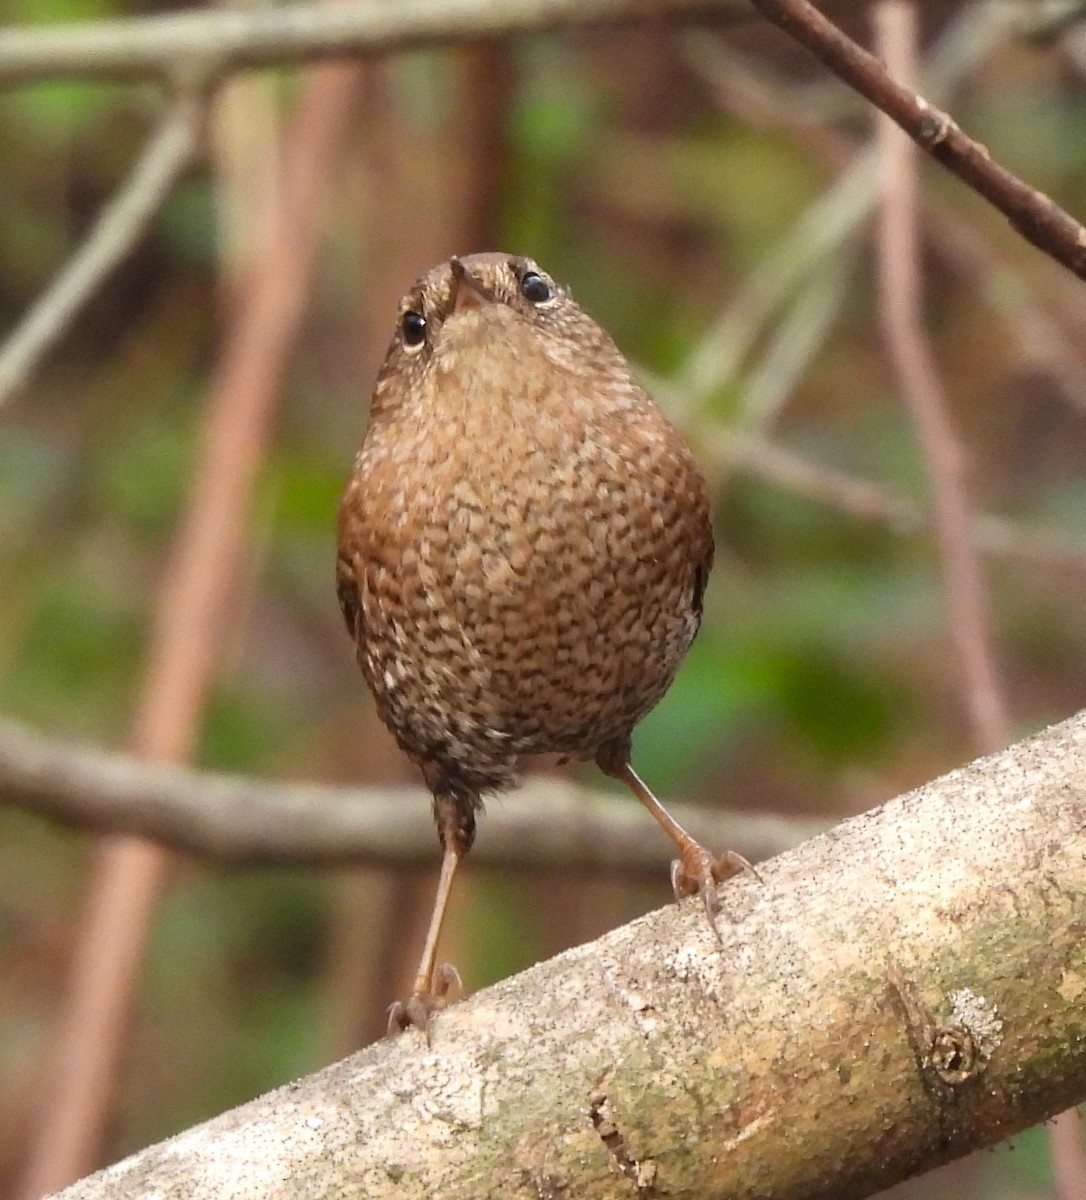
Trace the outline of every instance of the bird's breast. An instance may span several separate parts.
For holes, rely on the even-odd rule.
[[[458,746],[498,738],[507,753],[549,750],[583,755],[629,730],[666,689],[697,629],[698,572],[706,570],[712,542],[704,488],[686,446],[656,410],[634,406],[580,416],[551,396],[511,414],[496,403],[487,419],[479,410],[420,414],[420,420],[387,436],[375,429],[358,462],[351,505],[355,569],[362,581],[363,667],[390,724],[413,728],[422,722],[431,731],[447,719]]]

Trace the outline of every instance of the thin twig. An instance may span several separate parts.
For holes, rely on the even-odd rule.
[[[743,390],[742,413],[744,428],[765,429],[777,424],[796,388],[827,341],[843,309],[858,256],[855,241],[843,246],[839,255],[823,262],[804,284],[768,338],[759,358],[747,376]]]
[[[25,383],[42,358],[64,333],[77,311],[91,298],[101,284],[134,247],[192,159],[200,142],[205,103],[202,94],[182,91],[175,98],[125,183],[105,208],[87,238],[0,349],[0,406]]]
[[[990,617],[979,559],[974,547],[973,518],[962,454],[923,326],[920,273],[921,255],[917,230],[916,174],[914,149],[887,117],[880,114],[878,124],[883,173],[878,242],[879,311],[887,347],[927,465],[932,489],[936,539],[942,567],[952,635],[960,669],[963,692],[976,747],[982,752],[995,750],[1009,738],[1009,722],[994,662]],[[915,67],[915,10],[904,0],[880,0],[874,11],[879,49],[900,77],[911,78]]]
[[[685,360],[676,378],[664,385],[670,407],[684,421],[699,414],[718,391],[739,376],[742,362],[773,315],[827,257],[837,254],[868,213],[876,175],[873,157],[863,155],[801,215],[792,228],[779,238]]]
[[[1036,0],[1023,15],[1018,24],[1021,33],[1039,44],[1044,44],[1060,37],[1066,32],[1079,26],[1086,11],[1086,4],[1081,0]]]
[[[987,148],[967,135],[950,116],[889,75],[882,61],[853,41],[806,0],[750,0],[763,15],[809,49],[824,64],[900,126],[921,147],[1002,212],[1021,235],[1081,278],[1086,278],[1086,228],[1047,197],[993,160]]]

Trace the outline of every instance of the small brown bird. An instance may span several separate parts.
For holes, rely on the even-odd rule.
[[[644,390],[610,337],[532,260],[496,252],[451,259],[422,276],[400,302],[398,324],[373,394],[369,425],[338,510],[338,599],[379,714],[430,787],[444,861],[412,996],[391,1008],[389,1031],[427,1024],[459,979],[454,967],[436,965],[436,949],[454,872],[472,844],[483,794],[515,785],[519,757],[542,752],[595,761],[605,773],[627,784],[679,848],[671,878],[677,897],[698,893],[715,912],[716,885],[747,865],[739,855],[715,856],[694,840],[658,802],[630,765],[632,730],[667,691],[697,631],[713,552],[709,495],[688,446]]]

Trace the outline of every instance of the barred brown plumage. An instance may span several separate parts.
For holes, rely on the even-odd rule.
[[[437,939],[456,864],[471,846],[482,794],[514,785],[519,757],[543,752],[590,760],[629,785],[679,846],[672,877],[677,895],[701,893],[712,911],[718,883],[745,865],[736,854],[715,858],[677,826],[631,769],[632,729],[667,691],[697,630],[714,547],[707,488],[685,441],[643,389],[608,334],[531,260],[496,252],[449,260],[422,276],[402,300],[398,326],[376,384],[368,427],[339,508],[337,586],[341,606],[378,712],[430,786],[444,855],[442,875],[413,996],[393,1007],[389,1029],[426,1025],[457,975],[451,967],[435,968]]]

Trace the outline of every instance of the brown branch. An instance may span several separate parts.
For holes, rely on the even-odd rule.
[[[0,406],[26,382],[44,355],[62,336],[77,311],[89,300],[104,280],[136,245],[172,188],[190,164],[198,146],[203,122],[204,101],[200,94],[186,92],[178,95],[156,130],[127,180],[105,208],[88,237],[0,348]]]
[[[321,865],[434,866],[437,853],[429,796],[421,787],[351,788],[267,781],[190,770],[58,741],[11,721],[0,720],[0,803],[38,813],[77,828],[139,835],[199,856],[228,862]],[[665,876],[672,849],[666,839],[651,836],[640,809],[621,796],[589,790],[558,779],[531,778],[516,792],[492,801],[471,861],[473,865],[522,870],[569,870]],[[824,829],[824,822],[718,811],[676,804],[673,809],[705,844],[730,847],[759,862]]]
[[[764,884],[744,876],[727,884],[715,935],[697,900],[671,906],[477,994],[436,1017],[431,1046],[417,1030],[377,1045],[143,1152],[65,1191],[55,1200],[117,1200],[226,1194],[243,1179],[246,1197],[334,1196],[341,1200],[428,1200],[432,1197],[589,1200],[641,1196],[772,1197],[777,1200],[853,1200],[1012,1134],[1086,1097],[1086,967],[1081,929],[1086,903],[1086,713],[850,821],[761,868]]]
[[[933,516],[962,688],[977,750],[992,751],[1006,742],[1010,726],[995,666],[990,615],[972,528],[974,522],[962,455],[923,325],[921,296],[921,256],[917,226],[915,152],[885,115],[879,119],[879,140],[883,170],[878,246],[879,313],[888,350],[928,468],[933,495]],[[915,68],[915,9],[903,0],[882,0],[874,9],[880,48],[903,76],[911,77]]]
[[[325,57],[375,53],[550,30],[712,14],[716,20],[749,18],[747,0],[397,0],[355,0],[336,4],[295,4],[278,8],[206,10],[78,24],[0,30],[0,86],[59,76],[184,77],[195,70],[202,78],[232,70]]]
[[[1080,277],[1086,279],[1086,229],[1050,199],[993,160],[987,148],[968,136],[948,114],[931,104],[909,88],[890,77],[882,61],[853,41],[806,0],[749,0],[764,16],[806,47],[841,78],[899,125],[921,148],[963,180],[1007,217],[1012,226],[1025,238]]]

